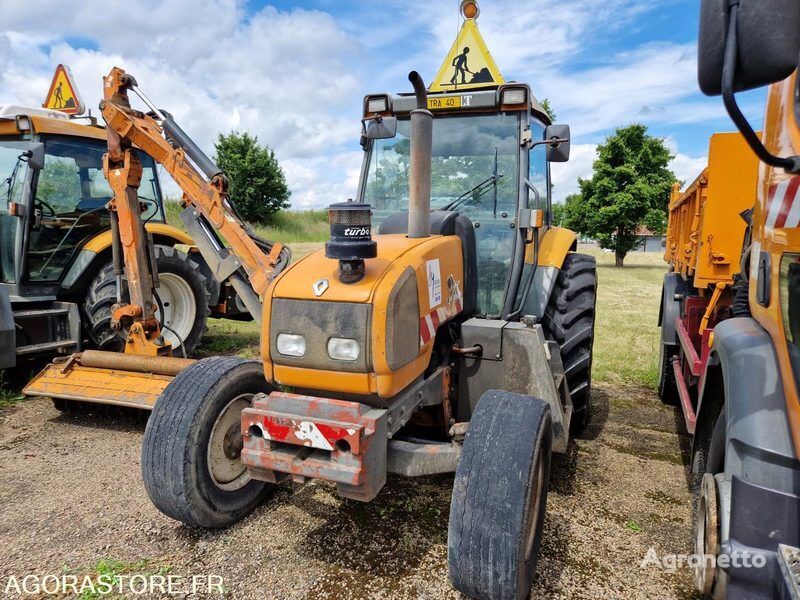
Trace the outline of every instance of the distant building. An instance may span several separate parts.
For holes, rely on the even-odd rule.
[[[645,227],[641,226],[636,230],[636,235],[639,239],[639,244],[636,249],[636,251],[650,252],[659,253],[664,252],[666,241],[666,236],[655,234]]]

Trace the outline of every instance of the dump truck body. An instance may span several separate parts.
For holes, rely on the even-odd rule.
[[[663,288],[660,321],[667,347],[662,353],[661,380],[674,379],[688,431],[694,434],[700,379],[710,355],[711,342],[715,325],[733,316],[733,304],[748,227],[751,219],[758,176],[758,162],[739,133],[721,133],[711,136],[707,168],[682,192],[677,184],[673,188],[670,202],[665,259],[671,267]]]

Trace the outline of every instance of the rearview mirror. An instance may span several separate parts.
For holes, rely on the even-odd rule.
[[[29,167],[35,170],[40,170],[44,168],[45,156],[44,142],[15,141],[4,142],[4,147],[20,150],[23,160],[28,163]]]
[[[556,124],[547,126],[544,134],[544,140],[534,143],[533,146],[546,144],[546,157],[547,161],[556,163],[565,162],[569,160],[571,144],[570,137],[570,129],[569,125],[560,125]]]
[[[701,90],[707,95],[721,95],[724,60],[730,26],[735,27],[737,39],[733,49],[736,53],[734,92],[744,91],[780,81],[787,77],[797,68],[800,51],[800,3],[796,0],[739,0],[738,5],[736,23],[731,24],[729,0],[703,0],[701,6],[698,57],[698,79]]]
[[[31,147],[28,151],[28,163],[29,167],[35,170],[41,170],[44,168],[45,160],[45,154],[44,143],[40,142],[31,142]]]
[[[365,137],[368,139],[390,139],[395,137],[397,133],[397,117],[376,117],[366,121],[366,128]]]

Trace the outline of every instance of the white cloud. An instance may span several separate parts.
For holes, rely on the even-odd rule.
[[[353,196],[352,148],[358,141],[360,109],[363,85],[350,65],[361,45],[327,13],[301,10],[281,11],[269,6],[245,18],[241,3],[233,0],[175,0],[163,3],[144,0],[115,5],[112,27],[109,23],[107,10],[94,1],[75,5],[58,1],[42,0],[30,7],[14,6],[4,13],[4,33],[0,33],[0,96],[3,102],[38,106],[45,95],[54,66],[61,62],[69,65],[87,107],[96,114],[102,88],[101,79],[115,64],[135,76],[142,89],[159,107],[170,111],[185,130],[210,154],[217,134],[240,128],[258,136],[261,142],[271,145],[286,168],[295,206],[323,206],[336,190],[339,196]],[[66,42],[72,38],[88,39],[90,49],[79,49]],[[36,31],[34,37],[16,32]]]
[[[572,144],[569,162],[551,165],[551,177],[553,185],[553,201],[563,203],[566,197],[579,191],[578,178],[586,179],[591,177],[593,163],[596,158],[597,144]]]
[[[281,10],[268,6],[253,13],[245,0],[89,0],[75,4],[57,0],[6,0],[0,34],[0,100],[38,106],[47,88],[55,63],[70,64],[86,104],[96,112],[101,90],[100,77],[118,64],[136,76],[144,91],[161,107],[168,109],[201,146],[210,152],[217,133],[234,129],[247,130],[274,148],[286,172],[295,208],[320,206],[355,195],[361,155],[357,145],[361,98],[368,91],[407,91],[406,72],[415,68],[431,79],[461,25],[453,3],[417,0],[385,6],[362,3],[329,13],[304,9]],[[611,54],[607,45],[670,0],[498,0],[484,5],[479,27],[505,77],[530,82],[539,97],[549,97],[561,121],[572,123],[573,157],[569,163],[552,167],[557,200],[577,190],[577,177],[590,175],[595,145],[608,129],[635,121],[660,125],[718,121],[723,114],[719,101],[703,99],[696,94],[694,44],[655,43]],[[703,159],[677,154],[673,166],[681,179]]]
[[[553,201],[563,203],[568,195],[579,192],[578,178],[587,179],[591,178],[593,171],[593,164],[596,158],[597,144],[578,144],[572,146],[570,159],[568,163],[555,164],[551,166],[551,175],[554,186],[553,191]],[[674,157],[670,162],[669,167],[680,181],[686,184],[690,183],[700,174],[707,164],[707,156],[691,156],[679,151],[678,145],[674,138],[668,137],[663,141]]]

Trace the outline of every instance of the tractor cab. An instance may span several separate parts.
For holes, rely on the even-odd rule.
[[[75,352],[81,348],[82,338],[80,304],[85,301],[88,288],[103,266],[110,261],[109,213],[106,207],[113,194],[103,174],[103,155],[107,151],[105,129],[95,125],[78,122],[59,111],[8,105],[0,108],[0,310],[5,317],[0,333],[9,337],[0,356],[0,368],[15,366],[23,360]],[[162,197],[153,158],[139,152],[144,167],[139,195],[145,210],[143,219],[165,229]]]
[[[70,288],[80,270],[80,260],[76,269],[71,269],[86,241],[109,228],[109,214],[106,207],[113,194],[103,174],[103,156],[106,151],[105,129],[94,126],[78,125],[58,112],[9,106],[0,109],[0,222],[3,242],[0,281],[5,284],[14,284],[27,296],[35,287],[41,295],[54,295],[61,286]],[[146,207],[143,218],[149,221],[164,222],[164,214],[161,194],[153,159],[140,152],[143,163],[143,184],[140,189],[140,200]]]
[[[540,235],[549,227],[551,207],[549,162],[567,160],[569,149],[567,126],[554,126],[527,84],[484,85],[479,90],[428,92],[427,107],[434,115],[431,166],[431,210],[436,211],[454,211],[470,220],[474,229],[478,280],[475,314],[499,319],[505,306],[515,256],[531,239],[523,236],[529,225],[525,220],[533,213],[543,220]],[[417,107],[414,95],[368,95],[364,101],[364,158],[358,194],[359,202],[370,204],[380,233],[395,232],[391,215],[408,210],[409,187],[410,113]]]

